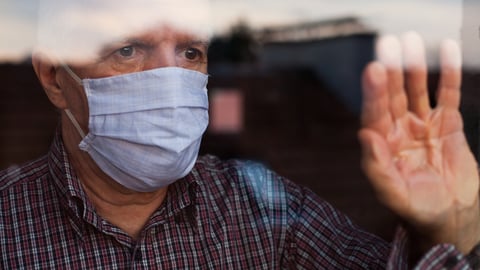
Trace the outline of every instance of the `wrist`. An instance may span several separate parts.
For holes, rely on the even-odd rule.
[[[471,252],[476,248],[480,242],[480,206],[478,196],[474,204],[468,208],[464,211],[460,211],[459,218],[457,219],[458,223],[456,239],[454,243],[458,250],[462,252],[465,256]]]
[[[414,257],[419,257],[437,244],[451,244],[455,246],[458,251],[465,255],[469,254],[473,249],[477,247],[480,242],[480,207],[478,197],[473,204],[467,207],[462,207],[462,209],[455,209],[452,214],[447,215],[449,218],[444,219],[444,221],[433,224],[421,224],[423,225],[409,223],[405,227],[411,236],[410,254]]]

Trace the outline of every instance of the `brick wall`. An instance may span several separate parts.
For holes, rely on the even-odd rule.
[[[27,64],[21,65],[6,65],[0,65],[0,82],[2,82],[0,94],[0,169],[11,165],[18,164],[45,154],[49,146],[54,131],[57,124],[57,114],[54,108],[50,103],[42,89],[37,81],[32,66]]]

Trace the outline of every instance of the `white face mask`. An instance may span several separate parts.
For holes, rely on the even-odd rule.
[[[84,88],[87,96],[89,108],[89,133],[85,136],[72,114],[66,109],[67,115],[75,126],[83,139],[79,145],[80,149],[87,152],[104,172],[123,186],[139,192],[150,192],[166,186],[187,175],[193,167],[197,158],[202,136],[208,125],[208,98],[206,86],[208,81],[208,75],[195,71],[174,67],[161,68],[134,73],[98,79],[80,79],[66,66],[65,68]]]

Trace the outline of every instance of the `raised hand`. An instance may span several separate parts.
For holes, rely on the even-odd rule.
[[[438,243],[454,243],[461,252],[467,253],[480,239],[479,184],[477,164],[467,144],[463,130],[462,118],[459,112],[461,73],[461,59],[459,47],[453,40],[444,42],[441,49],[441,77],[437,94],[437,104],[435,108],[430,107],[427,86],[427,70],[423,45],[420,37],[414,33],[409,33],[404,36],[403,47],[395,37],[389,36],[380,39],[377,48],[379,61],[371,63],[365,70],[363,81],[364,95],[362,118],[362,126],[359,136],[363,149],[362,165],[380,200],[411,226],[422,238],[423,249]],[[407,67],[404,75],[402,61]]]

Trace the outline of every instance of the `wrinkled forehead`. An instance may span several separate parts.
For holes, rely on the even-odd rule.
[[[212,29],[211,22],[209,0],[99,0],[39,0],[39,15],[36,50],[54,57],[62,61],[87,61],[95,58],[99,52],[106,44],[157,29],[162,26],[167,26],[168,28],[199,39],[206,40],[210,38]],[[158,35],[163,34],[159,30]]]

